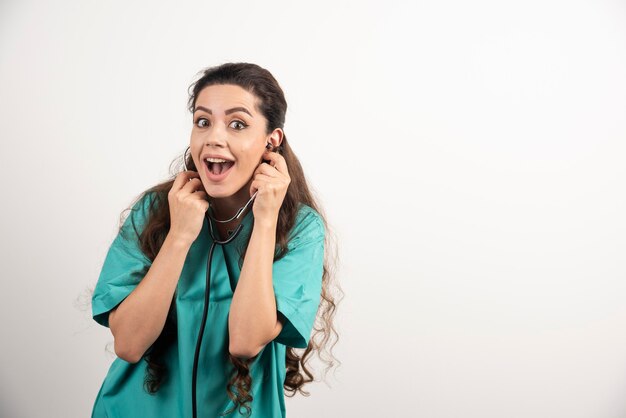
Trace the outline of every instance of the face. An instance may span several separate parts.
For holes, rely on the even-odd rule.
[[[276,128],[271,134],[266,134],[266,119],[257,109],[256,104],[258,100],[255,96],[237,85],[210,85],[201,90],[196,100],[193,116],[193,127],[191,132],[190,147],[191,155],[200,175],[204,188],[208,195],[214,198],[230,197],[236,195],[246,201],[250,198],[249,189],[254,171],[262,161],[262,156],[268,142],[277,147],[282,139],[282,129]],[[207,162],[202,158],[209,154],[217,155],[234,162],[227,172],[216,176],[209,173]]]

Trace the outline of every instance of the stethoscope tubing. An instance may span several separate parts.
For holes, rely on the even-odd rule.
[[[197,418],[197,405],[196,396],[197,372],[200,354],[200,350],[202,342],[208,314],[208,310],[210,298],[210,277],[212,257],[216,245],[224,245],[230,243],[240,232],[244,224],[239,224],[234,232],[225,240],[216,240],[213,233],[213,228],[208,211],[204,213],[208,223],[210,235],[213,241],[210,247],[207,261],[205,294],[203,312],[194,358],[192,377],[192,404],[193,418]],[[256,195],[255,193],[246,205],[238,211],[238,214],[233,219],[239,216],[248,205],[252,201]]]
[[[219,240],[215,238],[211,219],[216,222],[221,223],[226,223],[239,218],[242,214],[255,198],[258,192],[258,189],[251,197],[246,204],[237,211],[234,216],[226,220],[217,220],[212,214],[212,207],[211,203],[205,214],[208,223],[209,233],[213,241],[209,250],[207,262],[205,296],[204,301],[203,314],[196,346],[192,374],[192,406],[193,418],[197,418],[197,398],[196,394],[197,372],[200,354],[200,350],[202,342],[208,314],[208,310],[210,298],[210,277],[212,257],[216,245],[224,245],[230,243],[241,231],[243,224],[240,222],[235,231],[225,240]],[[183,159],[185,171],[189,171],[184,157]],[[187,152],[185,150],[185,157]]]

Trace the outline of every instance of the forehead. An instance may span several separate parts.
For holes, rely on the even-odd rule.
[[[227,84],[223,85],[211,85],[204,88],[200,91],[196,100],[196,107],[201,105],[212,110],[213,113],[223,113],[225,109],[237,106],[245,106],[252,114],[256,113],[256,104],[257,100],[255,96],[240,86]]]

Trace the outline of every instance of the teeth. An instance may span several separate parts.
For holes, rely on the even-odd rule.
[[[228,162],[230,161],[222,159],[216,158],[207,158],[206,161],[208,162],[219,163]]]

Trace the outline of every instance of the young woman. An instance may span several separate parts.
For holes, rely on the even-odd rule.
[[[92,417],[216,417],[220,416],[285,417],[284,391],[293,396],[305,384],[314,380],[304,363],[311,351],[324,349],[334,331],[332,320],[337,303],[329,291],[332,273],[328,262],[327,223],[321,210],[312,197],[301,166],[283,131],[287,106],[282,89],[269,71],[250,63],[229,63],[204,70],[202,76],[190,86],[189,109],[194,118],[190,142],[183,158],[186,169],[172,179],[141,193],[108,251],[92,297],[92,319],[112,330],[116,355],[93,405]],[[301,357],[294,349],[305,349]]]

